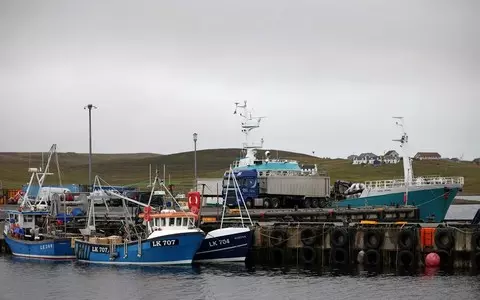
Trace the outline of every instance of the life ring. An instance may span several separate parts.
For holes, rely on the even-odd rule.
[[[364,239],[365,247],[369,249],[378,249],[381,245],[383,241],[383,234],[382,234],[377,230],[367,230],[364,235]]]
[[[331,243],[334,247],[338,247],[339,248],[343,247],[347,244],[348,240],[348,233],[346,229],[342,227],[340,227],[334,229],[331,235]]]
[[[200,193],[198,192],[190,192],[188,195],[188,205],[189,209],[195,207],[199,208],[200,206]]]
[[[410,249],[414,246],[415,242],[415,235],[413,230],[409,229],[404,229],[406,230],[401,230],[398,235],[397,242],[398,245],[400,249]]]
[[[346,265],[348,262],[348,254],[346,249],[342,248],[331,248],[331,253],[330,257],[331,261],[331,264],[336,265]]]
[[[446,250],[450,250],[454,245],[454,238],[453,233],[450,229],[446,228],[438,228],[435,232],[435,244],[439,249]]]
[[[380,263],[381,259],[381,255],[379,251],[375,249],[369,249],[365,252],[365,256],[364,263],[366,266],[378,266]]]
[[[148,222],[149,220],[150,222],[151,218],[150,214],[152,210],[152,207],[150,206],[146,206],[144,209],[144,220]]]
[[[402,250],[398,253],[397,260],[398,264],[401,266],[408,267],[414,264],[414,255],[412,251],[406,250]]]
[[[285,261],[285,253],[283,249],[279,248],[272,248],[270,254],[270,261],[273,265],[278,266],[283,266]]]
[[[472,236],[471,244],[472,246],[472,250],[475,251],[480,251],[480,231],[475,231]]]
[[[270,237],[270,242],[274,247],[278,247],[281,246],[286,243],[287,239],[287,234],[284,230],[276,229],[275,229],[271,232]]]
[[[315,231],[311,228],[306,228],[302,230],[300,235],[302,243],[306,246],[310,246],[314,244],[316,241],[316,235]]]

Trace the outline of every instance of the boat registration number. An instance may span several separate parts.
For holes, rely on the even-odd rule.
[[[109,247],[107,246],[92,246],[91,248],[91,252],[98,253],[109,253]]]
[[[43,244],[45,245],[40,245],[40,250],[45,250],[52,249],[54,248],[53,244]]]
[[[163,247],[174,246],[178,246],[179,244],[179,240],[177,239],[167,239],[165,240],[160,240],[152,241],[151,243],[151,247]]]

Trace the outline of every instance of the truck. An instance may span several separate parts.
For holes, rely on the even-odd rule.
[[[312,175],[290,174],[287,172],[283,174],[264,172],[260,172],[255,169],[248,169],[246,170],[234,170],[229,180],[229,171],[225,172],[222,184],[222,198],[226,200],[226,205],[231,208],[238,207],[240,199],[236,194],[236,190],[240,191],[247,208],[292,208],[296,207],[307,208],[329,207],[330,203],[330,177],[322,175]],[[234,177],[238,185],[234,184]]]

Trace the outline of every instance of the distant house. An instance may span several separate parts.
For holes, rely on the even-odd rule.
[[[379,156],[376,155],[372,153],[363,153],[353,159],[353,164],[372,164],[372,165],[377,161],[379,160]]]
[[[400,161],[400,157],[398,153],[394,150],[389,150],[391,151],[386,152],[384,156],[382,158],[382,162],[385,164],[395,164],[399,162]]]
[[[400,157],[398,153],[394,150],[389,150],[391,151],[386,152],[384,156],[380,156],[376,155],[373,153],[363,153],[359,155],[352,155],[348,156],[348,160],[352,160],[352,164],[356,165],[361,164],[369,164],[373,165],[378,166],[382,164],[395,164],[399,162],[400,161]]]
[[[476,158],[473,160],[473,164],[474,163],[478,165],[480,165],[480,158]]]
[[[353,161],[358,158],[358,155],[351,155],[347,157],[348,160],[352,160]]]
[[[414,159],[423,160],[437,160],[441,159],[441,155],[439,153],[435,152],[418,152],[414,157]]]

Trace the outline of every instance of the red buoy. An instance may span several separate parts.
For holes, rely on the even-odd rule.
[[[433,252],[427,255],[425,259],[425,263],[427,267],[438,267],[440,264],[440,257],[437,253],[433,253]]]

